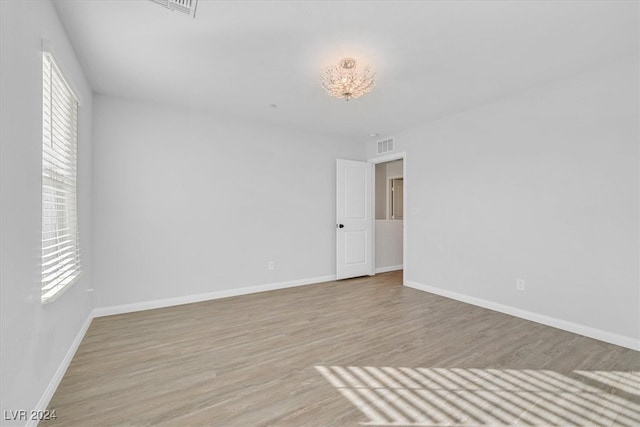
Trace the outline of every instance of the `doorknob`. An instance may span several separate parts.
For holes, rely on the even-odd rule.
[[[342,224],[338,224],[338,228],[344,228],[344,225]]]

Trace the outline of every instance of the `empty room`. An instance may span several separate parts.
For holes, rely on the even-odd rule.
[[[0,426],[481,426],[640,426],[640,2],[633,0],[233,1],[191,0],[0,0],[0,327]]]

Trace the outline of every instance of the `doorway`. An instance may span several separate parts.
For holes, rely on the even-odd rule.
[[[390,212],[390,220],[404,220],[403,209],[403,193],[404,181],[403,177],[397,177],[395,178],[390,178],[388,185],[390,192],[389,199],[390,197],[390,204],[389,208]]]
[[[404,211],[405,163],[404,156],[384,161],[375,162],[374,178],[374,210],[375,214],[374,237],[375,269],[376,273],[400,270],[404,269]]]

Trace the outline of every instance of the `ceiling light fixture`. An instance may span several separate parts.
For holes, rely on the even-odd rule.
[[[362,72],[357,71],[356,59],[350,58],[343,58],[336,66],[328,67],[322,75],[320,79],[323,87],[328,94],[337,98],[348,100],[357,98],[371,91],[375,84],[375,73],[372,73],[369,66],[366,66]]]
[[[197,5],[197,0],[150,0],[161,5],[170,10],[185,13],[195,18],[195,16]]]

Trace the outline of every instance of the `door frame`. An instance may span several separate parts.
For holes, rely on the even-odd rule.
[[[407,261],[408,257],[407,250],[407,225],[408,215],[406,215],[408,194],[407,189],[407,154],[405,150],[401,152],[393,153],[368,159],[367,161],[373,165],[374,175],[372,180],[373,184],[371,190],[371,211],[374,216],[373,217],[374,223],[372,237],[373,274],[376,275],[376,264],[375,259],[376,255],[375,248],[376,244],[375,221],[375,164],[384,163],[396,160],[403,160],[403,212],[405,212],[403,220],[403,271],[406,271],[407,267]]]
[[[395,175],[393,176],[388,176],[386,183],[386,210],[385,215],[388,220],[392,219],[392,212],[391,208],[392,204],[392,186],[393,180],[400,179],[404,180],[404,176]],[[403,198],[403,209],[404,207],[404,196]]]

